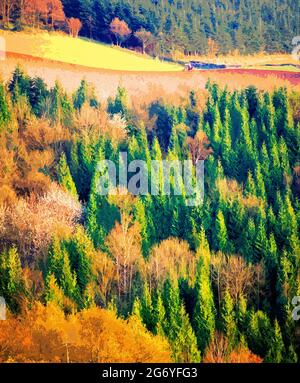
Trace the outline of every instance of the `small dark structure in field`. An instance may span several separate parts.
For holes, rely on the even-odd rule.
[[[225,69],[226,67],[226,65],[221,65],[210,63],[201,62],[197,61],[190,61],[190,65],[194,68],[192,69],[200,69],[204,70],[215,69]]]

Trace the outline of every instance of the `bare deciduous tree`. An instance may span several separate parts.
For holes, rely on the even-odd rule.
[[[135,35],[142,43],[142,46],[143,54],[145,54],[145,51],[148,46],[154,42],[154,37],[151,32],[143,28],[142,28],[136,32]]]
[[[204,160],[212,153],[212,149],[209,147],[210,143],[204,131],[198,131],[194,138],[190,137],[187,138],[187,144],[189,148],[192,158],[193,164],[196,165],[198,161],[203,160]]]
[[[228,290],[235,303],[237,303],[240,297],[242,296],[246,297],[250,295],[260,295],[257,289],[263,282],[263,277],[261,273],[261,265],[257,265],[247,264],[241,256],[226,256],[218,252],[216,255],[212,257],[212,278],[217,287],[219,302],[224,291]]]

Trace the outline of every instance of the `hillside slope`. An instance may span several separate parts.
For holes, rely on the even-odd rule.
[[[17,32],[8,32],[0,31],[0,36],[5,38],[7,52],[30,55],[30,56],[42,58],[99,69],[106,69],[128,71],[142,71],[170,72],[183,70],[181,66],[163,62],[120,48],[89,41],[84,39],[75,39],[64,34],[60,33],[52,33],[37,31],[33,33]]]

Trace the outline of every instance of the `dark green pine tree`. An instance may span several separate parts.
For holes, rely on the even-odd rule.
[[[50,110],[49,118],[55,123],[61,124],[64,126],[68,127],[72,126],[74,113],[73,106],[67,95],[64,91],[61,85],[56,81],[54,88],[50,92],[51,105]]]
[[[175,362],[180,363],[199,363],[201,359],[200,353],[197,347],[197,339],[194,332],[190,322],[189,316],[186,312],[183,304],[181,304],[179,315],[180,315],[180,325],[176,340],[175,340],[173,348],[174,349],[173,353]]]
[[[285,355],[285,348],[284,343],[282,337],[281,330],[279,324],[277,320],[275,320],[274,328],[272,334],[272,336],[270,340],[270,348],[266,356],[265,361],[265,362],[274,363],[279,363],[283,362]]]
[[[11,114],[9,108],[8,98],[6,94],[4,85],[1,82],[0,87],[0,133],[2,133],[5,129],[6,131],[7,126],[11,119]]]
[[[181,305],[179,293],[179,289],[177,281],[172,281],[172,283],[170,279],[167,279],[163,287],[162,296],[165,309],[166,317],[164,331],[171,343],[175,342],[180,328],[180,305]]]
[[[247,343],[252,351],[253,352],[263,358],[265,358],[271,347],[271,340],[273,336],[273,331],[272,326],[268,317],[264,312],[260,311],[255,312],[252,310],[249,315],[249,319],[246,334]]]
[[[68,256],[70,260],[70,266],[72,271],[76,273],[78,287],[82,297],[84,293],[89,284],[94,280],[94,275],[92,269],[92,265],[94,249],[93,245],[90,239],[86,234],[82,228],[78,228],[75,233],[69,240],[65,241],[64,246],[68,253]]]
[[[96,98],[94,89],[88,84],[86,80],[82,80],[80,86],[73,96],[73,102],[74,108],[80,111],[85,102],[92,107],[98,107],[99,103]]]
[[[13,247],[8,250],[1,253],[0,256],[0,296],[4,297],[10,309],[15,312],[19,309],[19,299],[25,292],[25,288],[20,258],[17,249]]]
[[[62,290],[64,294],[68,297],[72,299],[79,304],[79,292],[77,287],[76,274],[72,273],[70,262],[67,250],[64,247],[60,240],[56,238],[54,238],[49,248],[48,255],[46,271],[46,279],[48,278],[50,281],[50,275],[53,275],[55,279],[57,284]]]
[[[63,249],[62,252],[62,268],[60,273],[60,277],[58,281],[59,284],[63,291],[65,295],[73,299],[76,303],[80,304],[80,298],[77,283],[76,273],[72,273],[69,257],[67,251]]]
[[[142,320],[142,321],[146,327],[149,331],[154,332],[155,328],[154,317],[154,309],[153,307],[151,294],[149,288],[147,284],[144,285],[143,293],[141,301],[141,307],[140,312]]]
[[[28,98],[29,101],[30,93],[30,77],[26,74],[25,73],[22,68],[18,65],[13,73],[12,78],[8,86],[8,88],[11,94],[13,102],[17,102],[20,96],[24,96]]]
[[[120,86],[119,86],[117,90],[117,93],[115,99],[109,99],[108,102],[108,113],[113,114],[121,114],[122,118],[127,118],[128,116],[129,109],[128,104],[128,97],[126,89]]]
[[[258,262],[265,257],[268,251],[268,241],[266,231],[266,219],[260,216],[259,221],[256,230],[256,235],[254,244],[252,261],[254,262]]]

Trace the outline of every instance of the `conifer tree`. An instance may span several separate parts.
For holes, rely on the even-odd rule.
[[[64,294],[61,288],[59,287],[53,274],[49,274],[46,276],[45,283],[45,299],[46,303],[51,302],[55,304],[60,307],[63,307],[64,299]]]
[[[282,337],[281,330],[279,324],[277,320],[275,320],[275,322],[272,337],[270,341],[270,348],[266,356],[266,357],[265,361],[271,363],[281,363],[284,359],[285,352],[285,348]]]
[[[57,169],[58,182],[68,191],[75,197],[77,197],[77,193],[75,184],[72,178],[70,170],[68,165],[67,162],[65,154],[63,153],[60,158],[60,160],[58,164]]]
[[[109,99],[108,102],[108,112],[111,114],[120,114],[123,118],[127,118],[129,109],[128,106],[128,97],[126,89],[120,86],[119,86],[117,90],[117,93],[115,99]]]
[[[184,363],[199,363],[201,358],[200,353],[197,347],[197,339],[190,323],[189,317],[185,310],[184,306],[185,305],[181,304],[179,315],[180,315],[180,325],[178,333],[173,347],[174,351],[173,351],[175,362]]]
[[[8,305],[12,311],[16,311],[19,307],[18,298],[25,292],[25,288],[20,258],[18,252],[16,248],[13,247],[8,250],[1,253],[0,256],[0,296],[4,297]]]
[[[11,114],[9,110],[9,107],[4,85],[1,82],[0,87],[0,133],[5,130],[6,127],[7,129],[7,124],[10,122],[11,118]]]
[[[73,96],[73,102],[74,108],[80,111],[84,103],[88,103],[91,107],[97,107],[100,105],[99,104],[94,93],[94,89],[85,81],[87,80],[82,80],[80,86]]]
[[[228,250],[228,238],[227,229],[224,217],[223,212],[219,209],[216,216],[215,225],[215,248],[220,250],[221,251],[226,253]]]
[[[199,259],[197,267],[197,274],[195,286],[195,306],[193,314],[193,327],[197,337],[198,347],[202,354],[204,354],[207,347],[213,338],[215,330],[215,310],[213,296],[210,283],[209,269],[209,265],[202,254],[201,255],[203,247],[201,245],[198,249]]]
[[[256,190],[256,195],[263,200],[267,199],[266,198],[266,193],[264,180],[259,163],[257,163],[255,171]]]
[[[147,329],[152,332],[154,331],[154,326],[155,326],[154,322],[153,311],[152,299],[151,294],[149,288],[147,284],[145,284],[144,287],[141,303],[141,308],[140,312],[141,314],[142,320]]]
[[[248,170],[248,174],[247,181],[245,187],[245,195],[250,197],[251,196],[256,196],[256,186],[252,175],[251,170]]]
[[[165,322],[166,320],[166,313],[161,294],[158,291],[153,310],[154,320],[155,325],[154,332],[154,333],[159,335],[164,336],[165,332],[164,333],[165,326],[167,326]]]
[[[54,88],[50,92],[51,103],[49,119],[50,117],[54,123],[62,124],[63,126],[70,127],[73,121],[73,107],[67,95],[63,90],[62,86],[56,81]]]
[[[223,298],[221,304],[221,328],[227,338],[229,343],[229,346],[232,350],[237,343],[238,335],[236,321],[233,301],[228,290],[226,290]]]

